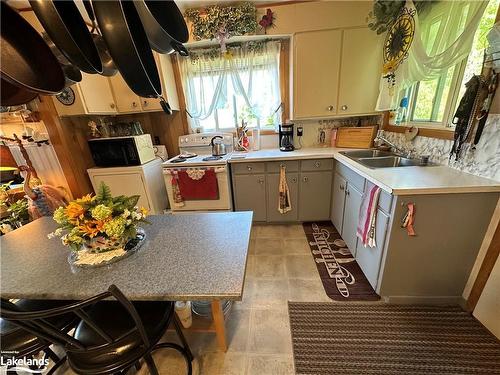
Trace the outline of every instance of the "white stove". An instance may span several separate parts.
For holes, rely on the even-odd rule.
[[[179,136],[179,149],[181,154],[174,157],[168,160],[162,164],[164,177],[171,208],[173,212],[200,211],[213,211],[232,210],[231,187],[229,176],[227,161],[230,157],[233,147],[233,137],[232,133],[201,133]],[[208,169],[213,168],[216,173],[218,186],[219,197],[215,200],[186,200],[180,204],[173,204],[173,198],[174,194],[172,184],[172,175],[179,171],[184,170]],[[211,140],[216,136],[221,136],[228,152],[226,155],[215,157],[211,154]]]
[[[161,165],[165,168],[171,167],[174,168],[190,167],[199,166],[214,166],[225,165],[230,156],[230,154],[218,157],[213,157],[211,154],[197,155],[193,157],[184,157],[180,155],[175,157],[168,160]]]

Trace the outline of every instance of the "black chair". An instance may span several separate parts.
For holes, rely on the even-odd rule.
[[[174,312],[174,303],[169,301],[161,302],[130,302],[116,286],[111,285],[107,291],[89,299],[62,307],[37,312],[22,312],[9,310],[2,308],[1,316],[38,337],[64,346],[69,366],[77,373],[88,375],[123,373],[133,366],[138,366],[140,360],[144,359],[151,374],[157,375],[158,371],[151,355],[153,351],[162,348],[170,348],[179,352],[185,359],[189,375],[191,375],[193,356],[184,337]],[[81,321],[76,327],[72,336],[62,331],[48,321],[50,319],[70,313],[76,315]],[[158,343],[172,322],[183,346],[172,343]],[[114,298],[117,302],[104,300]]]
[[[49,340],[43,339],[7,320],[0,318],[0,341],[2,353],[7,357],[18,358],[29,358],[34,356],[42,351],[57,364],[51,368],[48,374],[52,374],[66,359],[60,358],[49,347],[54,343]],[[15,311],[34,311],[50,309],[66,305],[73,301],[45,300],[35,300],[23,299],[12,302],[2,299],[1,304],[1,309],[9,309]],[[71,315],[67,314],[49,320],[49,322],[63,332],[67,332],[76,326],[78,319]]]

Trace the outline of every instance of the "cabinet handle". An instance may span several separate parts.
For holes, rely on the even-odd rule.
[[[291,182],[292,180],[292,183],[297,183],[297,178],[292,178]]]
[[[334,110],[334,107],[331,105],[330,104],[327,108],[327,110],[331,112],[332,111]]]
[[[251,166],[247,166],[247,170],[250,171],[253,169]]]
[[[143,105],[146,106],[148,105],[148,101],[146,100],[144,100]]]
[[[345,187],[344,185],[340,185],[340,190],[343,191],[344,191]]]
[[[137,107],[137,103],[134,101],[133,103],[132,101],[132,106],[135,107]]]
[[[113,103],[111,103],[110,106],[110,108],[114,109],[115,108],[115,104]]]
[[[258,183],[263,184],[264,183],[264,179],[263,178],[259,178]]]
[[[308,177],[303,177],[303,182],[308,182],[309,181]]]
[[[348,106],[346,105],[342,105],[341,110],[344,111],[348,109]]]
[[[317,161],[316,163],[315,161],[315,167],[318,168],[321,166],[321,162]]]
[[[346,190],[346,195],[349,196],[350,194],[350,192],[347,188]]]

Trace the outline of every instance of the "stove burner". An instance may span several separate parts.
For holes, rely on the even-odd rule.
[[[224,157],[220,156],[208,156],[210,157],[206,157],[201,160],[203,161],[213,161],[220,160]]]
[[[186,158],[178,157],[177,158],[170,161],[172,163],[178,163],[185,162],[187,159]]]

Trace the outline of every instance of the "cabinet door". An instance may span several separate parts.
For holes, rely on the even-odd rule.
[[[78,84],[80,88],[87,111],[87,113],[106,114],[113,114],[117,112],[111,87],[109,78],[98,74],[87,74],[82,72],[82,81]]]
[[[342,229],[341,235],[347,246],[353,255],[356,255],[356,248],[357,240],[356,233],[358,221],[359,214],[359,210],[361,203],[362,197],[362,193],[355,189],[352,185],[348,183],[346,188],[346,192],[344,214]]]
[[[346,181],[342,176],[337,173],[335,173],[334,177],[332,194],[331,219],[333,224],[339,233],[342,233],[342,227],[344,212],[345,195]]]
[[[113,196],[125,195],[127,196],[136,195],[140,196],[137,206],[141,207],[141,206],[151,210],[151,206],[147,196],[145,184],[142,174],[138,173],[128,173],[126,174],[122,174],[116,175],[112,174],[108,175],[96,175],[92,176],[92,184],[95,190],[103,182],[109,187]]]
[[[115,74],[117,75],[110,77],[110,80],[113,91],[118,113],[124,113],[141,112],[141,98],[132,91],[126,83],[120,73]]]
[[[366,247],[359,241],[358,242],[356,253],[356,259],[360,267],[370,283],[374,290],[376,290],[377,284],[381,263],[382,256],[385,243],[386,230],[389,222],[389,216],[379,209],[377,211],[375,231],[375,239],[376,245],[374,248]]]
[[[296,34],[294,40],[295,51],[294,58],[294,88],[293,92],[294,102],[294,118],[300,118],[317,117],[335,115],[337,111],[336,107],[338,91],[338,78],[340,66],[341,44],[341,30],[323,30],[321,31],[305,32]]]
[[[279,174],[268,174],[266,177],[267,181],[267,222],[278,222],[297,221],[298,217],[298,180],[299,176],[298,173],[287,173],[286,178],[290,195],[291,206],[292,210],[282,215],[278,210],[279,192]]]
[[[342,57],[337,114],[358,114],[375,112],[375,107],[379,90],[379,85],[382,62],[382,52],[383,36],[378,35],[374,32],[367,28],[362,28],[358,29],[348,29],[343,31]]]
[[[299,197],[299,220],[302,221],[329,220],[330,214],[330,202],[332,187],[332,171],[326,171],[324,172],[302,172],[300,176]]]
[[[160,102],[160,100],[156,98],[141,98],[141,107],[143,111],[161,111],[162,109]]]
[[[233,175],[233,183],[235,210],[238,211],[253,211],[253,221],[266,221],[266,176],[262,174],[258,175]]]
[[[162,83],[162,92],[163,96],[169,104],[172,110],[180,111],[180,107],[177,93],[176,82],[174,72],[174,68],[172,58],[177,59],[172,55],[159,54],[153,51],[160,75]],[[161,106],[157,100],[156,103],[152,104],[150,103],[147,110],[149,110],[153,107],[158,106],[159,110],[161,110]],[[175,60],[175,64],[177,64],[177,60]]]

